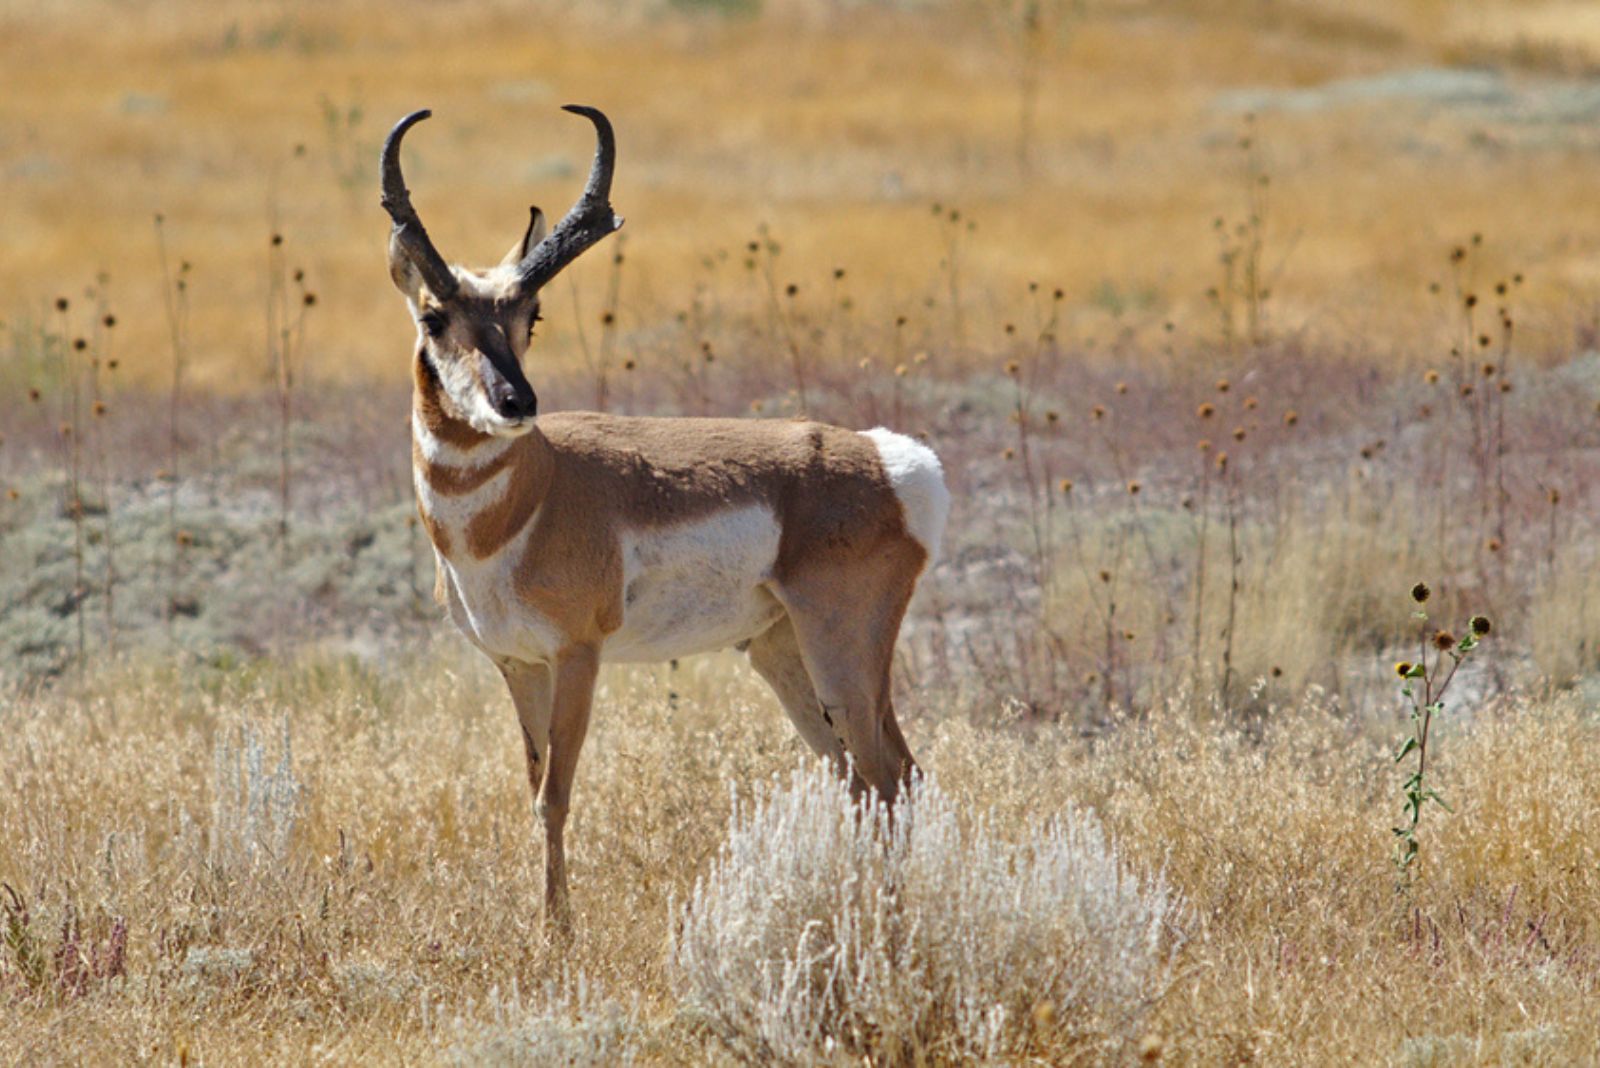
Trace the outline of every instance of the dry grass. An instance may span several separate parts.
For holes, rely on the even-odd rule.
[[[530,1055],[569,1027],[580,976],[589,1020],[650,1064],[714,1058],[719,1047],[679,1010],[667,943],[671,902],[684,902],[717,850],[733,798],[803,759],[776,707],[733,659],[608,674],[579,787],[571,838],[579,936],[568,951],[547,948],[537,917],[539,860],[509,712],[488,671],[459,672],[454,648],[394,676],[319,660],[182,682],[162,671],[107,676],[83,702],[60,696],[12,703],[0,772],[9,812],[0,834],[0,877],[27,904],[26,926],[11,918],[0,974],[9,1023],[6,1061],[181,1059],[199,1063],[433,1061],[459,1049]],[[1251,737],[1169,707],[1094,743],[1048,727],[1022,734],[923,713],[910,723],[911,742],[967,824],[987,810],[987,834],[1018,841],[1047,813],[1093,807],[1128,862],[1163,876],[1185,904],[1173,978],[1138,1034],[1091,1057],[1120,1059],[1148,1041],[1172,1064],[1255,1058],[1288,1065],[1397,1059],[1398,1063],[1580,1062],[1600,1039],[1590,1007],[1600,988],[1600,893],[1592,828],[1600,817],[1600,727],[1573,700],[1503,702],[1451,720],[1439,748],[1441,785],[1458,811],[1424,823],[1421,882],[1399,896],[1387,851],[1397,798],[1384,743],[1393,722],[1356,720],[1315,698],[1275,709]],[[299,789],[286,839],[242,850],[240,809],[214,754],[236,752],[241,726],[263,746],[258,780],[272,779],[286,717],[294,748],[286,769]],[[128,929],[124,975],[96,975],[118,921]],[[1433,1044],[1474,1051],[1433,1062],[1417,1052]],[[70,909],[81,931],[64,957],[62,928]],[[1048,1035],[1035,1034],[1035,1053],[1055,1061]],[[1058,1053],[1083,1048],[1064,1030]],[[578,1027],[570,1047],[597,1039]]]

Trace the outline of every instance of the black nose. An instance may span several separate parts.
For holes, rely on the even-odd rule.
[[[532,391],[508,390],[494,398],[494,406],[498,414],[505,419],[512,420],[531,418],[537,414],[537,397]]]

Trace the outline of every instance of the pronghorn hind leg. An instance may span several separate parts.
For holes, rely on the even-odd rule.
[[[919,547],[901,558],[888,553],[842,582],[836,574],[790,582],[777,592],[791,619],[800,654],[827,723],[854,763],[858,775],[890,803],[917,772],[916,764],[897,722],[891,698],[891,668],[896,639],[923,560]]]
[[[588,725],[599,660],[597,647],[577,644],[559,652],[555,664],[548,761],[537,806],[546,830],[546,877],[545,912],[547,928],[559,936],[570,936],[572,924],[568,898],[564,844],[564,829],[570,805],[571,786]]]
[[[842,743],[821,703],[805,666],[791,619],[786,614],[769,629],[751,641],[747,651],[753,668],[771,687],[803,740],[818,755],[830,758],[842,771],[845,765],[845,753]]]

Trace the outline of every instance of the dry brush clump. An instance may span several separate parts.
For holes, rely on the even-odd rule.
[[[969,816],[932,780],[921,781],[894,811],[854,799],[829,768],[816,763],[775,784],[753,806],[735,806],[723,848],[683,909],[672,947],[677,982],[693,1011],[735,1055],[750,1063],[845,1063],[910,1064],[1093,1054],[1104,1040],[1127,1037],[1163,990],[1176,899],[1160,875],[1139,877],[1130,870],[1092,815],[1072,809],[1017,827],[988,813]]]

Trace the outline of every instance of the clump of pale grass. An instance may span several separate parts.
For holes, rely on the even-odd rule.
[[[894,812],[852,799],[845,785],[820,763],[795,772],[752,806],[734,805],[726,843],[682,911],[671,949],[675,980],[692,1009],[735,1055],[758,1064],[870,1059],[877,1064],[1021,1056],[1045,1047],[1059,1050],[1128,1034],[1151,1006],[1166,974],[1166,933],[1178,904],[1161,875],[1138,877],[1126,867],[1092,815],[1069,808],[1011,838],[986,812],[969,817],[931,780],[918,783]]]
[[[278,762],[268,771],[266,748],[254,724],[243,722],[234,730],[219,731],[214,753],[215,787],[209,845],[209,860],[218,871],[245,869],[285,856],[296,821],[297,805],[303,788],[295,776],[288,716],[282,718]]]
[[[621,1068],[636,1063],[641,1050],[643,1032],[637,1010],[603,996],[581,976],[574,983],[547,985],[538,1004],[527,1006],[514,988],[509,998],[494,990],[488,1001],[489,1018],[483,1022],[457,1017],[449,1027],[449,1041],[442,1052],[447,1063],[485,1068],[522,1065],[555,1068]]]

